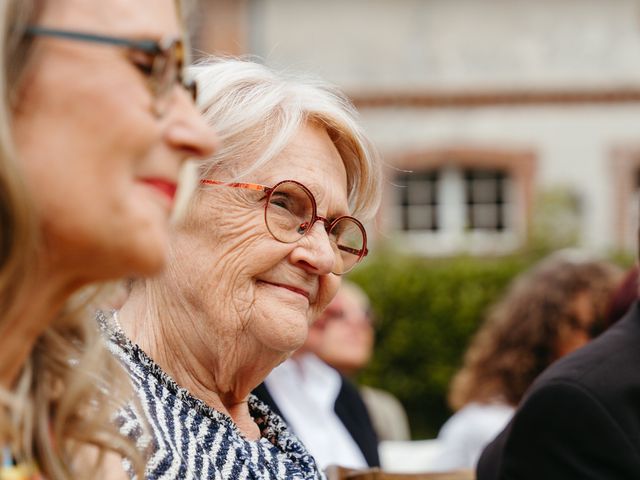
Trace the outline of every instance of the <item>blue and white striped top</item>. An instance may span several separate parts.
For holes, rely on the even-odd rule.
[[[131,405],[119,413],[116,419],[121,433],[134,439],[139,449],[148,455],[146,479],[178,479],[182,480],[219,479],[243,480],[247,479],[324,479],[313,458],[280,417],[252,395],[248,402],[250,412],[260,429],[262,437],[256,441],[246,440],[230,417],[213,409],[181,387],[135,344],[130,341],[119,328],[112,315],[99,313],[98,318],[107,335],[109,349],[123,364],[129,373],[140,404]]]

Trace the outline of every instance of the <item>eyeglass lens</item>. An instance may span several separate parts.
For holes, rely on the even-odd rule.
[[[311,193],[305,188],[294,182],[285,181],[277,185],[270,193],[265,211],[265,222],[270,233],[278,240],[285,243],[292,243],[298,241],[307,232],[314,221],[314,209],[315,201]],[[352,217],[343,217],[332,224],[328,234],[336,256],[336,263],[332,272],[338,274],[346,273],[362,258],[365,241],[361,226]]]
[[[195,102],[197,94],[196,83],[192,80],[188,80],[183,77],[183,68],[185,59],[184,44],[180,39],[166,39],[160,42],[152,40],[138,40],[67,30],[56,29],[34,25],[30,25],[26,28],[25,36],[39,36],[60,38],[74,41],[91,42],[129,48],[133,54],[140,54],[150,56],[151,62],[148,69],[145,61],[138,63],[135,59],[131,60],[144,74],[148,75],[155,97],[154,108],[161,114],[167,106],[169,94],[178,82],[187,90]]]
[[[194,102],[197,100],[197,91],[195,82],[183,79],[183,46],[181,42],[175,41],[172,44],[162,49],[162,52],[156,55],[153,62],[153,74],[152,76],[157,99],[159,103],[158,108],[162,111],[166,109],[167,103],[171,92],[178,82],[188,91]]]

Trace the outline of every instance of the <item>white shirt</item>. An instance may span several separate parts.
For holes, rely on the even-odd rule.
[[[485,446],[493,440],[507,425],[514,413],[515,409],[509,405],[496,403],[488,404],[470,403],[450,417],[440,430],[438,437],[440,445],[439,454],[433,459],[430,470],[441,471],[459,469],[474,469]]]
[[[332,464],[354,468],[367,468],[367,463],[360,449],[334,411],[334,406],[342,384],[340,374],[311,353],[287,360],[271,372],[265,381],[267,388],[286,420],[288,425],[307,448],[322,469]]]

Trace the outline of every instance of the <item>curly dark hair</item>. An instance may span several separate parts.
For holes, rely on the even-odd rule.
[[[516,406],[533,380],[551,363],[558,358],[558,346],[563,334],[574,329],[586,329],[580,323],[575,303],[579,296],[586,293],[593,319],[588,332],[591,338],[603,330],[603,319],[607,310],[609,299],[621,276],[620,270],[608,262],[596,261],[574,260],[566,256],[556,254],[542,261],[530,270],[520,275],[511,285],[505,296],[490,311],[486,320],[474,337],[465,355],[463,367],[455,376],[450,387],[449,404],[456,411],[472,401],[480,403],[503,402]]]

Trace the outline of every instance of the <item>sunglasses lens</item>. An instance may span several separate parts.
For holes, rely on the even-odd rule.
[[[272,236],[281,242],[290,243],[298,241],[306,232],[313,220],[313,199],[310,193],[300,185],[294,182],[282,182],[274,188],[269,197],[265,217],[267,227]]]
[[[343,274],[351,270],[363,257],[365,246],[365,238],[362,226],[351,217],[344,217],[337,221],[329,233],[336,255],[336,264],[332,272],[338,274]]]

